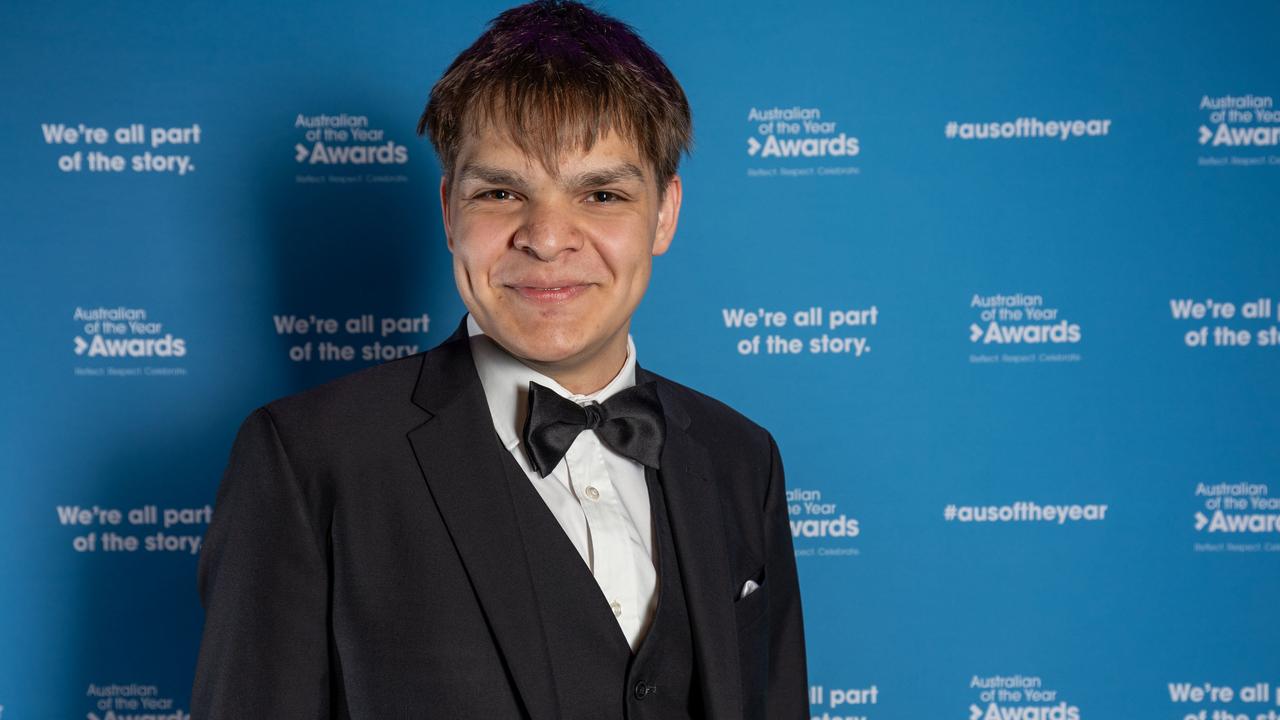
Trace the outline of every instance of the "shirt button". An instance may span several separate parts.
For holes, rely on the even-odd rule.
[[[610,605],[611,608],[615,617],[621,617],[622,611],[622,607],[620,602],[615,600]]]
[[[600,492],[596,487],[592,486],[588,486],[585,490],[587,497],[592,500],[598,500],[600,496]]]

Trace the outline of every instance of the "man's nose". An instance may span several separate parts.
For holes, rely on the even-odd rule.
[[[563,252],[581,248],[583,241],[581,229],[576,225],[568,209],[552,202],[529,201],[523,220],[515,235],[514,242],[515,248],[528,253],[544,261],[552,261]]]

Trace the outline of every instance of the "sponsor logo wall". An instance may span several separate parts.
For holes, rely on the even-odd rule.
[[[813,719],[1274,720],[1280,717],[1280,309],[1280,59],[1272,51],[1280,6],[1253,1],[1234,10],[1143,1],[1115,7],[826,3],[793,10],[755,1],[724,9],[614,1],[602,6],[639,28],[681,79],[694,107],[695,153],[682,166],[686,202],[672,251],[655,260],[653,282],[633,326],[641,363],[726,401],[773,431],[785,458],[790,523],[804,596]],[[414,127],[431,84],[503,3],[373,7],[327,2],[289,11],[233,2],[231,7],[106,7],[80,2],[0,8],[3,172],[0,176],[0,291],[7,320],[0,479],[0,718],[186,719],[201,625],[195,568],[235,429],[255,406],[334,377],[433,347],[462,318],[439,216],[437,159]]]

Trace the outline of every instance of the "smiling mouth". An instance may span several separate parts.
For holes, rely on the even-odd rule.
[[[571,300],[579,296],[589,288],[590,284],[563,284],[549,287],[516,285],[511,287],[518,292],[520,296],[528,300],[540,303],[559,303]]]

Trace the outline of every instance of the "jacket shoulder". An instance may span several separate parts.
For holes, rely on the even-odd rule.
[[[286,444],[311,446],[327,440],[356,441],[373,432],[396,428],[407,430],[423,420],[423,412],[412,403],[411,395],[419,377],[425,353],[419,353],[348,373],[318,385],[271,400],[262,406],[275,424]]]
[[[646,370],[663,388],[669,398],[688,414],[690,432],[711,444],[736,443],[740,447],[762,444],[767,447],[771,438],[770,433],[762,426],[728,404],[720,400],[686,385],[654,372]]]

